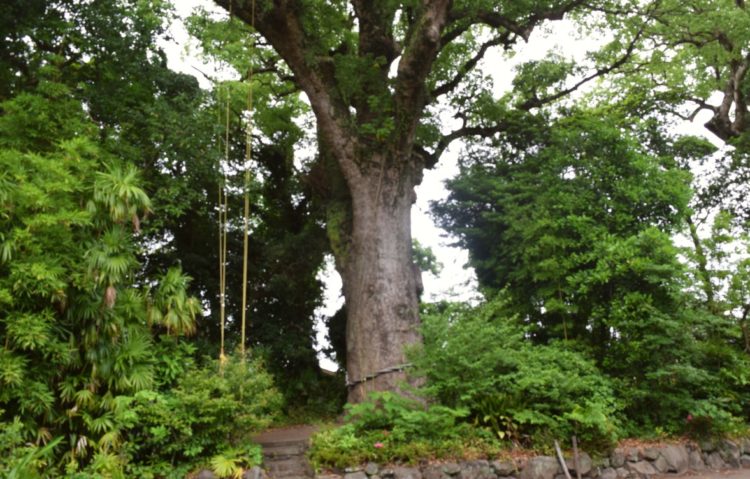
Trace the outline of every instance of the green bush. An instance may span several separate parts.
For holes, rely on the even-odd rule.
[[[427,378],[425,392],[445,407],[466,409],[474,424],[491,429],[499,438],[537,447],[550,443],[552,439],[575,434],[590,447],[601,448],[615,440],[618,432],[618,405],[609,382],[588,359],[562,344],[536,346],[527,341],[517,323],[503,316],[503,303],[498,300],[473,308],[464,305],[446,305],[429,309],[423,316],[424,347],[411,355],[418,374]]]
[[[497,451],[498,442],[460,420],[469,413],[463,409],[455,409],[435,404],[431,405],[419,400],[388,392],[371,394],[363,403],[347,406],[346,424],[342,427],[324,430],[314,436],[310,456],[316,466],[344,467],[371,461],[382,463],[404,462],[415,463],[434,458],[464,457],[469,450],[478,455],[485,455],[490,451]]]
[[[370,393],[367,401],[353,405],[347,405],[347,420],[351,425],[356,433],[363,434],[369,431],[386,431],[392,441],[405,442],[423,439],[432,440],[456,436],[458,432],[456,420],[466,416],[468,412],[462,409],[453,409],[439,405],[426,405],[421,401],[389,392]]]
[[[268,426],[281,407],[281,397],[274,387],[273,380],[258,361],[243,362],[235,358],[221,366],[215,361],[205,367],[187,371],[174,388],[166,392],[143,391],[135,395],[133,410],[138,419],[127,433],[136,469],[147,465],[152,471],[172,471],[176,464],[194,465],[211,463],[218,466],[233,463],[237,466],[251,466],[260,463],[259,447],[251,445],[250,435]]]
[[[54,450],[61,438],[52,441],[46,445],[41,447],[24,441],[23,426],[18,417],[11,422],[0,422],[0,470],[5,479],[31,479],[42,477],[40,471],[45,469],[49,464]],[[4,412],[0,409],[0,416]]]

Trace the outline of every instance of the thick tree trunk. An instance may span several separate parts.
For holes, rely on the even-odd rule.
[[[347,373],[350,402],[360,402],[370,391],[394,391],[399,389],[398,385],[406,378],[403,367],[406,362],[404,348],[419,342],[421,338],[419,330],[417,280],[412,264],[411,208],[414,196],[412,175],[399,171],[375,171],[352,186],[352,225],[350,249],[343,265],[344,294],[347,307]]]
[[[347,312],[347,373],[350,385],[349,400],[357,403],[370,391],[394,391],[403,378],[404,347],[419,342],[417,279],[412,265],[410,215],[414,194],[413,190],[426,161],[413,155],[417,127],[429,97],[426,80],[440,51],[443,30],[449,19],[452,0],[428,0],[406,10],[412,18],[402,46],[395,40],[393,24],[397,15],[396,8],[384,6],[383,2],[351,1],[359,21],[357,53],[352,52],[348,41],[329,52],[331,45],[320,40],[329,36],[315,27],[318,10],[313,2],[286,0],[255,2],[232,0],[214,0],[255,28],[263,36],[290,68],[297,86],[306,93],[316,118],[321,147],[337,164],[336,179],[343,178],[352,201],[346,209],[346,195],[341,195],[337,184],[330,185],[336,204],[328,203],[328,231],[337,266],[343,278]],[[359,71],[361,91],[348,91],[351,74],[337,68],[344,65],[371,65]],[[395,78],[390,78],[391,65],[400,56]]]

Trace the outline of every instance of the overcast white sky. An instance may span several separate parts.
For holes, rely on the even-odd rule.
[[[457,157],[461,145],[455,144],[442,158],[436,168],[425,172],[423,183],[418,187],[417,194],[418,199],[412,213],[412,228],[414,237],[423,245],[431,247],[443,269],[438,277],[426,273],[423,278],[425,289],[423,299],[429,301],[444,299],[468,299],[477,297],[476,282],[473,270],[465,268],[468,258],[467,251],[449,246],[452,241],[444,231],[436,226],[429,214],[429,202],[447,197],[444,181],[458,173]],[[565,54],[580,58],[603,41],[600,38],[578,38],[574,27],[571,23],[558,21],[535,31],[528,44],[520,44],[512,58],[507,58],[499,51],[490,52],[481,66],[493,76],[495,93],[499,95],[508,90],[511,85],[513,67],[524,61],[541,58],[551,49],[556,49]],[[199,57],[197,43],[190,39],[181,22],[177,21],[172,25],[171,32],[174,40],[164,45],[170,68],[196,76],[206,89],[211,85],[194,68],[212,74],[211,65],[205,65]],[[340,296],[341,280],[330,263],[325,273],[327,286],[325,306],[318,313],[329,315],[334,313],[344,301]],[[225,14],[209,0],[176,0],[175,5],[178,15],[184,19],[193,9],[199,6]],[[678,127],[681,133],[707,135],[701,126],[704,120],[699,118],[692,124],[685,124]],[[324,367],[333,368],[333,363],[325,359],[321,363]],[[320,330],[318,337],[319,342],[324,341],[325,334]]]

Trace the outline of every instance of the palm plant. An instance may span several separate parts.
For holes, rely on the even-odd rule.
[[[195,316],[201,312],[201,306],[197,299],[188,295],[187,290],[191,278],[183,273],[180,267],[172,267],[159,280],[159,285],[152,293],[148,310],[148,319],[150,323],[166,328],[168,334],[183,335],[189,335],[195,333]]]
[[[119,225],[131,220],[134,231],[140,232],[140,218],[139,213],[146,214],[150,211],[150,200],[145,192],[139,185],[140,181],[137,168],[132,165],[122,165],[113,163],[106,166],[106,171],[96,173],[96,178],[93,201],[104,207],[110,219]]]

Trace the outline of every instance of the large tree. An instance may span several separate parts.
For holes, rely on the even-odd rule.
[[[327,226],[339,273],[342,277],[347,314],[347,368],[350,401],[359,401],[370,390],[395,390],[403,378],[404,346],[419,342],[418,293],[418,270],[412,263],[411,208],[424,169],[435,164],[447,146],[455,139],[477,135],[490,136],[505,128],[503,110],[492,97],[491,89],[474,70],[492,47],[511,48],[519,39],[528,40],[532,30],[547,20],[559,19],[585,4],[577,0],[547,0],[539,2],[504,2],[436,0],[371,2],[360,0],[327,2],[307,0],[215,0],[221,6],[254,28],[286,64],[278,69],[291,73],[293,83],[306,94],[317,122],[319,161],[327,166],[325,184],[329,202]],[[440,131],[434,110],[427,115],[429,107],[439,104],[453,110],[455,116],[464,120],[463,126],[453,131]],[[548,98],[536,91],[519,105],[527,109],[543,104]]]

